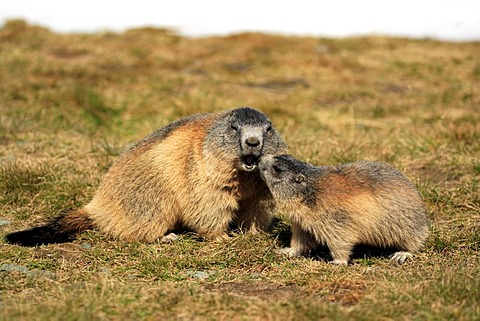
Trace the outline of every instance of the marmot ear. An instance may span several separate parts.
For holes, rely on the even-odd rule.
[[[297,174],[295,177],[295,182],[298,183],[303,183],[305,180],[305,176],[302,174]]]

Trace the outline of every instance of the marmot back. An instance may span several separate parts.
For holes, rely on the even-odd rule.
[[[291,247],[285,251],[291,256],[301,256],[321,244],[327,245],[333,258],[333,263],[347,264],[354,245],[361,244],[382,247],[395,247],[400,251],[393,254],[392,259],[401,264],[415,252],[421,249],[429,233],[429,222],[423,200],[410,181],[399,171],[381,162],[361,161],[348,164],[316,167],[287,155],[273,156],[262,156],[259,166],[261,174],[273,195],[279,211],[289,216],[292,220],[292,236]]]
[[[78,220],[78,213],[82,213],[91,221],[91,225],[112,236],[127,240],[152,242],[159,239],[168,240],[172,237],[166,233],[180,227],[185,227],[208,239],[224,236],[230,224],[252,230],[265,228],[271,220],[274,203],[269,190],[259,176],[257,161],[263,153],[276,154],[286,152],[286,145],[274,128],[266,115],[254,108],[244,107],[218,113],[193,115],[165,126],[131,147],[114,163],[105,176],[92,200],[80,211],[75,212]],[[52,225],[57,230],[47,235],[57,235],[56,241],[61,240],[70,213]],[[26,243],[28,230],[7,235],[7,240],[18,244]],[[49,243],[48,239],[42,238],[37,235],[33,243]],[[68,240],[72,238],[73,230],[69,229]]]

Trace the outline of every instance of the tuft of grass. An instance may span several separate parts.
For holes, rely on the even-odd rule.
[[[74,89],[73,97],[75,102],[82,110],[85,116],[86,117],[91,120],[91,121],[95,127],[106,126],[110,126],[114,119],[120,115],[119,111],[111,108],[106,104],[105,100],[102,95],[98,93],[93,90],[80,86]]]
[[[49,182],[54,181],[54,175],[53,171],[42,164],[29,164],[14,162],[9,162],[0,168],[0,188],[3,192],[2,200],[4,205],[10,204],[23,205],[31,200],[40,190],[45,189]]]
[[[245,234],[233,232],[224,242],[205,242],[193,234],[183,234],[178,242],[145,244],[111,239],[97,231],[86,232],[70,243],[24,248],[0,242],[0,320],[100,320],[128,319],[143,320],[167,319],[184,320],[240,319],[251,320],[338,320],[349,319],[476,320],[480,314],[480,258],[479,217],[480,147],[480,79],[479,42],[461,43],[377,37],[335,39],[279,36],[247,33],[225,37],[185,38],[165,29],[141,28],[120,33],[74,34],[61,35],[16,19],[3,24],[0,31],[0,235],[33,226],[66,211],[84,206],[91,198],[103,175],[126,147],[160,127],[186,115],[251,105],[266,112],[287,142],[293,155],[318,166],[365,159],[385,161],[407,173],[424,197],[432,223],[431,234],[423,251],[401,267],[389,261],[382,249],[355,249],[351,266],[338,268],[327,263],[328,249],[323,247],[307,258],[290,259],[278,252],[291,241],[290,222],[279,213],[269,233]]]

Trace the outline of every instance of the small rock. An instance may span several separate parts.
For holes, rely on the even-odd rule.
[[[29,277],[43,277],[47,278],[52,279],[56,278],[56,274],[53,272],[46,270],[32,269],[34,270],[28,270],[28,268],[24,266],[13,264],[1,264],[0,267],[0,271],[11,272],[20,272],[28,276]]]
[[[185,274],[193,278],[202,279],[200,280],[206,279],[213,275],[213,273],[212,272],[198,271],[186,271]]]
[[[32,277],[42,277],[51,279],[55,279],[56,278],[56,274],[53,272],[47,270],[43,270],[35,269],[34,270],[28,271],[26,273],[27,276]]]
[[[28,268],[27,267],[14,264],[1,264],[0,267],[0,271],[15,272],[21,272],[25,273],[28,272]]]
[[[87,249],[91,249],[92,246],[91,245],[87,243],[83,243],[81,246],[82,248]]]

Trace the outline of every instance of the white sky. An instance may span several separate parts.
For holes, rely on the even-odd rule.
[[[415,37],[427,37],[448,40],[480,40],[480,0],[399,0],[395,1],[381,0],[337,0],[323,1],[291,0],[287,1],[257,0],[230,1],[200,0],[172,0],[168,1],[154,0],[117,1],[85,0],[81,1],[35,0],[0,0],[0,23],[13,18],[22,18],[31,23],[38,24],[58,32],[70,32],[121,31],[134,27],[146,26],[169,27],[189,36],[220,35],[245,31],[269,32],[296,35],[307,35],[337,37],[374,34]]]

